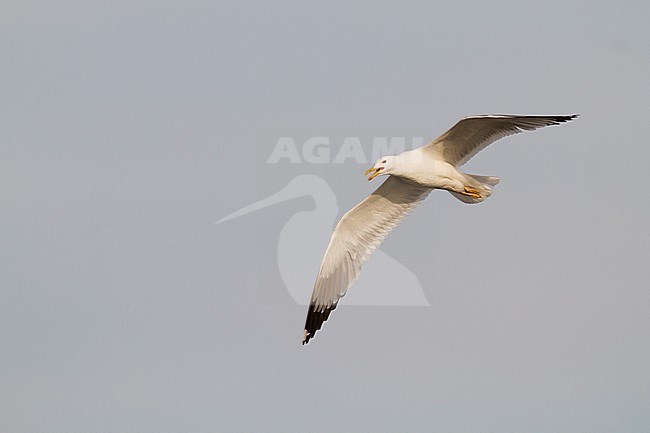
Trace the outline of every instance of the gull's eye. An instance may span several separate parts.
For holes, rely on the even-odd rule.
[[[386,163],[388,161],[384,160],[383,159],[382,163]]]

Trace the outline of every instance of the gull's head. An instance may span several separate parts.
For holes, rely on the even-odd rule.
[[[379,158],[372,167],[365,171],[364,175],[369,175],[368,180],[369,181],[380,175],[387,175],[391,174],[394,164],[395,156],[384,156]]]

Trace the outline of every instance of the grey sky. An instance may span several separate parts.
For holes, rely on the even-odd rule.
[[[442,432],[645,432],[650,424],[650,269],[649,138],[650,4],[642,2],[233,2],[69,1],[4,1],[1,6],[0,110],[0,432],[300,432],[305,431]],[[333,149],[347,136],[360,137],[369,152],[371,137],[435,137],[463,116],[482,113],[582,114],[572,123],[504,139],[472,159],[465,171],[502,178],[491,199],[477,206],[463,205],[444,192],[434,192],[381,247],[417,274],[431,307],[362,307],[341,305],[308,347],[300,346],[306,308],[295,303],[282,283],[276,258],[280,231],[291,216],[315,206],[310,198],[297,198],[215,227],[215,220],[277,191],[301,173],[323,177],[337,196],[340,216],[378,185],[363,178],[364,164],[266,164],[279,137],[292,136],[298,144],[311,137],[331,136]],[[294,265],[317,271],[319,263],[304,259]]]

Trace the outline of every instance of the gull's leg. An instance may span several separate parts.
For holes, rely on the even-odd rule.
[[[462,194],[475,198],[482,198],[482,195],[481,195],[479,190],[470,186],[464,186],[464,192],[462,192]]]

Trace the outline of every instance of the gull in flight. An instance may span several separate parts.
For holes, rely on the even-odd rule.
[[[307,343],[321,327],[360,274],[361,266],[396,226],[434,189],[448,190],[456,199],[469,204],[480,203],[492,195],[492,188],[500,182],[498,177],[474,175],[461,172],[458,168],[490,144],[504,137],[524,131],[531,131],[545,126],[556,125],[575,119],[578,115],[552,116],[484,115],[463,118],[450,129],[435,140],[419,148],[404,152],[396,156],[382,156],[365,173],[370,181],[380,175],[389,176],[373,193],[344,215],[335,228],[321,263],[311,298],[304,330],[303,344]]]

